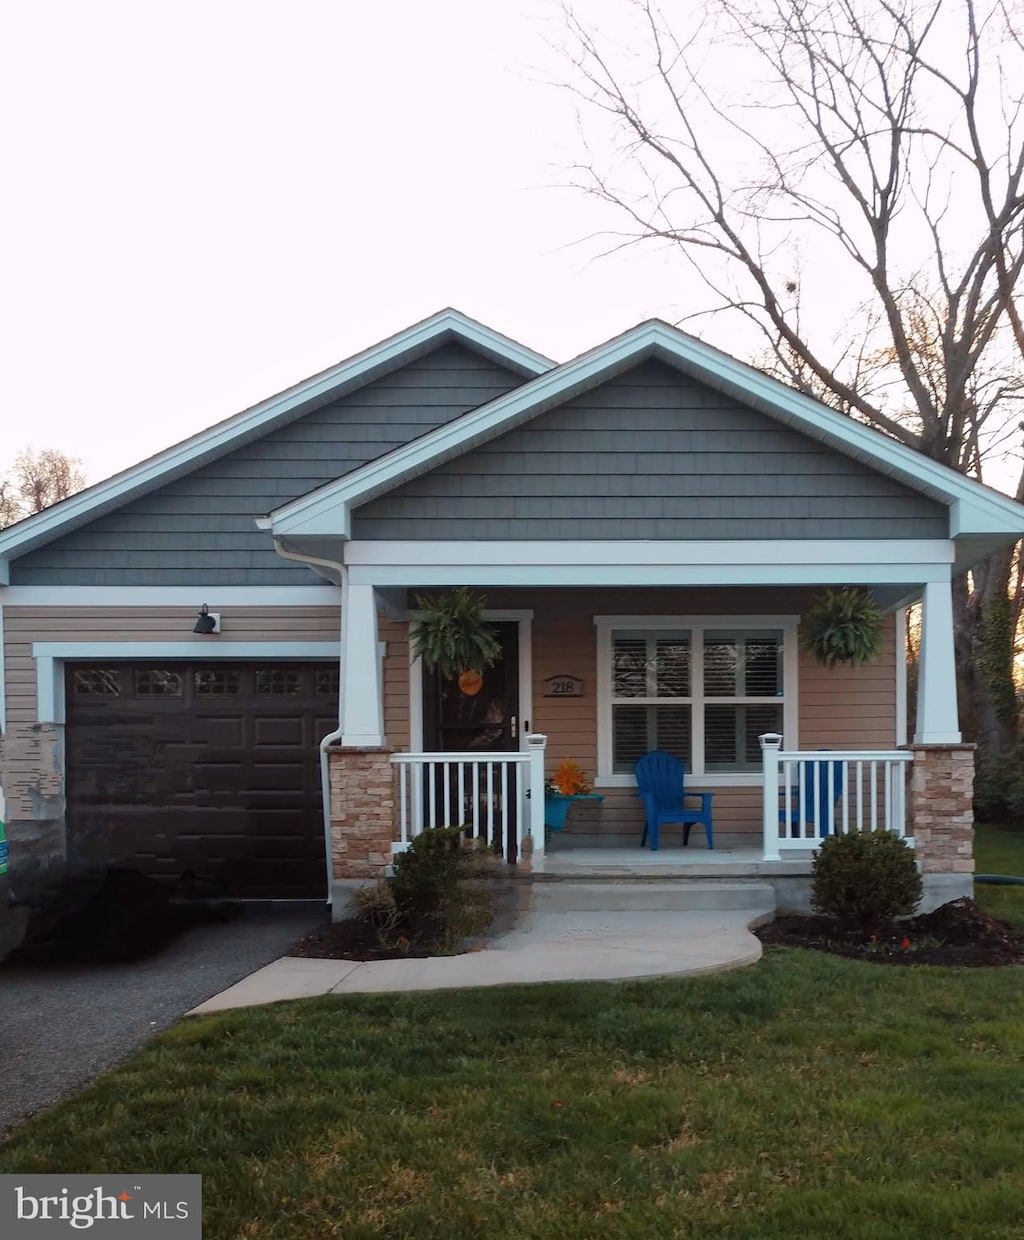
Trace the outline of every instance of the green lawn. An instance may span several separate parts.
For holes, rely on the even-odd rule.
[[[1024,829],[1013,829],[987,824],[976,827],[975,849],[976,871],[983,874],[1010,874],[1024,877]],[[976,899],[991,915],[1010,922],[1024,932],[1024,887],[1001,887],[979,884],[976,888]]]
[[[407,1237],[428,1240],[668,1240],[676,1237],[778,1240],[1001,1240],[1024,1235],[1024,974],[1020,969],[960,970],[884,967],[789,949],[772,949],[759,966],[709,978],[621,985],[549,986],[415,996],[322,999],[186,1020],[81,1095],[24,1126],[0,1155],[0,1171],[202,1171],[207,1239]],[[983,843],[984,866],[995,868],[996,847],[1018,858],[1017,841],[993,832]]]

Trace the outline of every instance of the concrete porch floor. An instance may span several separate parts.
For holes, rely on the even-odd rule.
[[[533,873],[537,876],[556,878],[648,878],[661,880],[673,878],[732,878],[810,875],[813,849],[802,849],[784,853],[781,862],[764,862],[762,849],[750,847],[722,848],[666,848],[655,851],[638,847],[607,848],[603,847],[554,848],[534,860]]]

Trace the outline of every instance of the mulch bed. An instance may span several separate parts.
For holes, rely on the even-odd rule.
[[[407,939],[408,946],[402,946],[400,935],[394,934],[388,944],[382,943],[375,929],[368,922],[355,918],[326,923],[302,937],[288,949],[286,955],[322,959],[345,959],[363,961],[429,957],[438,953],[429,947],[415,946]]]
[[[496,878],[490,884],[490,893],[493,900],[493,914],[491,924],[484,935],[463,940],[451,951],[442,951],[436,943],[422,942],[412,929],[399,926],[387,932],[383,940],[378,932],[367,920],[355,918],[325,923],[302,937],[287,950],[287,955],[318,959],[387,960],[462,954],[480,950],[515,926],[519,913],[519,882],[506,878]]]
[[[821,916],[783,915],[753,931],[764,944],[801,947],[880,964],[903,965],[940,965],[964,967],[989,967],[1024,963],[1024,939],[1005,923],[990,916],[968,897],[946,903],[932,912],[893,924],[886,930],[875,935],[867,935],[861,931],[844,931],[831,919]]]

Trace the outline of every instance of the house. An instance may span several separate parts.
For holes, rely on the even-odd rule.
[[[654,862],[756,860],[758,872],[805,873],[814,831],[779,829],[778,803],[819,749],[836,750],[845,783],[833,826],[891,825],[913,839],[932,902],[970,891],[973,754],[958,732],[950,577],[1024,533],[1024,508],[661,322],[647,322],[561,366],[450,309],[0,534],[0,763],[15,884],[29,892],[57,871],[119,860],[172,879],[191,873],[238,897],[343,897],[352,886],[381,873],[397,847],[425,823],[458,817],[538,873],[575,854],[610,858],[639,848],[642,823],[631,770],[637,756],[656,746],[685,756],[693,787],[714,791],[715,853],[668,839]],[[419,596],[463,585],[484,591],[505,652],[475,693],[462,693],[409,661],[409,619]],[[865,587],[886,612],[884,656],[856,670],[823,670],[797,642],[801,616],[824,587]],[[564,757],[580,761],[605,799],[545,851],[542,775]],[[916,734],[908,748],[902,609],[924,600]]]

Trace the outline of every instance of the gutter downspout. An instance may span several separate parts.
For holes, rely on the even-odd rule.
[[[343,731],[339,717],[339,726],[321,739],[319,743],[322,791],[326,872],[326,904],[331,907],[333,898],[332,887],[333,861],[331,841],[331,805],[329,777],[329,763],[328,750],[331,744],[341,739]],[[336,571],[343,584],[348,574],[344,565],[338,562],[305,555],[284,549],[281,538],[274,536],[273,541],[275,550],[282,558],[302,563],[311,566],[317,565]]]

